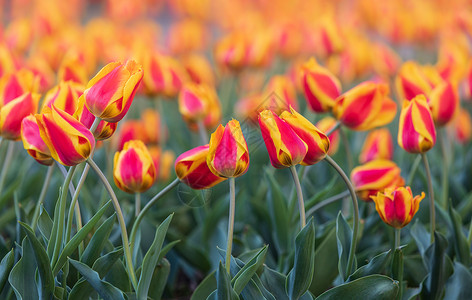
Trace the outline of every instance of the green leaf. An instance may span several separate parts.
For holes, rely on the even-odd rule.
[[[380,275],[370,275],[335,287],[327,291],[314,300],[347,299],[352,300],[369,300],[390,299],[394,299],[398,292],[398,282],[386,276]]]
[[[69,258],[69,262],[71,263],[99,294],[104,300],[124,299],[123,293],[119,289],[107,282],[103,280],[101,280],[97,272],[93,271],[90,267],[78,261]]]
[[[324,238],[320,244],[316,247],[315,256],[315,263],[313,279],[309,289],[315,296],[320,294],[332,286],[332,281],[338,276],[339,272],[337,267],[338,265],[337,250],[336,229],[333,225],[333,228],[327,232]]]
[[[170,264],[167,259],[163,258],[156,267],[153,274],[148,295],[149,295],[149,298],[158,300],[161,299],[163,293],[165,288],[170,271]]]
[[[391,250],[382,253],[372,258],[369,263],[357,269],[347,280],[347,282],[355,280],[369,275],[378,274],[385,270],[389,264],[391,260]]]
[[[159,254],[158,261],[161,261],[165,256],[174,246],[180,242],[180,240],[176,240],[176,241],[171,242],[167,244],[163,247],[162,248]]]
[[[56,276],[67,261],[67,257],[71,255],[77,248],[82,241],[86,238],[89,233],[95,226],[111,204],[111,200],[110,200],[82,227],[65,246],[58,259],[54,267],[53,272]]]
[[[28,300],[30,299],[35,300],[39,299],[35,278],[35,274],[34,270],[36,269],[36,261],[34,255],[33,249],[30,242],[29,238],[24,238],[22,244],[22,257],[16,264],[11,271],[8,280],[14,291],[17,299]]]
[[[462,230],[462,220],[460,216],[454,209],[451,202],[449,200],[449,215],[452,221],[453,229],[453,234],[454,248],[458,259],[463,265],[468,266],[470,265],[470,248],[467,239],[464,234]]]
[[[268,246],[266,245],[249,261],[245,264],[243,268],[235,275],[231,281],[234,291],[239,295],[256,272],[263,264],[265,260],[265,257],[267,252]]]
[[[419,251],[422,257],[424,257],[424,254],[430,245],[430,235],[421,223],[417,220],[416,220],[414,225],[411,227],[410,232],[415,241]]]
[[[314,271],[315,249],[315,230],[313,222],[313,218],[311,218],[307,225],[298,233],[295,242],[295,251],[294,266],[287,278],[286,285],[287,292],[291,300],[299,299],[308,289],[312,281]]]
[[[38,219],[38,223],[37,224],[40,232],[47,242],[48,241],[49,241],[53,227],[53,222],[45,209],[43,205],[41,205],[40,211],[40,215]]]
[[[216,270],[207,275],[203,280],[197,287],[193,293],[190,299],[190,300],[194,300],[207,299],[212,292],[216,290],[217,286],[216,275]]]
[[[273,236],[275,243],[277,249],[279,254],[288,252],[290,245],[290,217],[288,213],[287,214],[288,209],[282,192],[280,189],[280,184],[277,183],[272,173],[266,172],[267,177],[269,182],[269,192],[267,195],[267,200],[268,208],[270,213]]]
[[[454,272],[448,280],[446,284],[445,291],[444,299],[453,300],[472,299],[472,275],[468,269],[460,263],[456,262],[454,264]]]
[[[337,217],[336,224],[337,250],[338,248],[338,270],[344,282],[349,274],[347,274],[347,269],[348,259],[350,252],[350,247],[352,239],[352,231],[349,225],[344,218],[341,212],[339,212]]]
[[[220,260],[218,271],[217,274],[217,299],[220,300],[235,300],[239,299],[239,297],[232,288],[230,278],[228,273],[223,265]]]
[[[8,276],[14,264],[14,249],[12,249],[4,256],[0,263],[0,294],[8,278]]]
[[[47,255],[46,251],[40,241],[38,240],[30,226],[22,222],[18,223],[23,227],[30,242],[34,251],[36,261],[38,268],[41,285],[40,286],[40,294],[41,299],[47,299],[51,298],[54,292],[55,283],[51,268],[49,259]]]
[[[89,266],[93,264],[100,255],[100,254],[107,242],[110,234],[113,228],[114,223],[116,214],[115,213],[107,219],[97,230],[93,235],[82,256],[80,260],[82,262]]]
[[[290,300],[286,293],[285,288],[286,276],[264,265],[264,269],[261,276],[261,280],[264,286],[269,289],[274,298],[278,300]],[[313,298],[308,291],[302,296],[299,298],[302,300],[309,300]]]
[[[143,260],[142,266],[142,270],[140,278],[138,283],[137,298],[145,300],[147,298],[149,287],[159,256],[167,231],[170,223],[173,217],[173,214],[170,214],[160,225],[156,231],[154,240]]]

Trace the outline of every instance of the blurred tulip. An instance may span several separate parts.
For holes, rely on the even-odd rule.
[[[178,156],[175,162],[175,171],[179,179],[184,183],[194,189],[205,189],[210,188],[227,179],[215,175],[210,170],[207,164],[207,158],[209,151],[209,145],[205,145],[197,147],[185,152]]]
[[[419,209],[419,205],[421,201],[425,196],[424,192],[417,196],[413,197],[410,187],[400,187],[395,189],[391,188],[387,188],[382,192],[378,192],[376,196],[370,196],[375,203],[377,212],[383,221],[387,224],[398,229],[402,228],[408,224]]]
[[[461,144],[465,144],[469,142],[471,140],[472,136],[472,119],[469,113],[466,109],[460,108],[456,118],[454,119],[452,123],[451,130],[459,143]]]
[[[38,163],[45,165],[52,165],[54,161],[48,148],[41,137],[39,129],[36,118],[32,114],[22,119],[21,128],[21,137],[23,144],[25,150],[27,150],[28,154],[34,158]]]
[[[52,108],[46,107],[41,114],[35,115],[39,128],[41,137],[49,149],[53,158],[60,163],[66,166],[74,166],[88,159],[94,148],[95,144],[95,139],[92,133],[84,125],[67,113],[57,108],[53,104]]]
[[[400,68],[397,75],[395,80],[395,84],[399,98],[402,99],[410,100],[420,94],[427,95],[431,92],[432,87],[428,79],[419,65],[415,62],[411,61],[406,61]]]
[[[246,173],[249,166],[249,155],[246,141],[243,135],[239,122],[237,120],[231,119],[224,128],[221,124],[211,136],[209,146],[209,152],[207,156],[207,163],[209,168],[215,175],[226,178],[233,177],[238,177]]]
[[[189,19],[185,19],[185,20],[177,22],[171,26],[169,30],[168,41],[168,46],[171,52],[175,54],[181,54],[190,53],[194,51],[198,51],[203,50],[205,46],[208,42],[208,32],[204,26],[204,24],[195,20]]]
[[[404,101],[402,110],[400,116],[398,134],[398,144],[406,151],[412,153],[423,153],[428,151],[435,145],[436,139],[436,131],[428,104],[424,95],[420,95],[408,101]]]
[[[37,56],[32,56],[27,64],[27,68],[32,72],[37,79],[39,83],[39,87],[38,91],[43,93],[50,89],[54,84],[56,79],[56,75],[46,61],[41,58]]]
[[[7,74],[0,78],[0,107],[5,105],[9,102],[21,96],[26,93],[31,92],[36,92],[38,88],[38,83],[37,79],[31,71],[24,69],[11,73]]]
[[[238,32],[234,32],[218,40],[215,47],[214,55],[216,62],[221,66],[230,70],[236,71],[242,69],[246,64],[247,57],[246,57],[248,45],[246,39],[242,33]]]
[[[357,193],[362,200],[367,201],[371,201],[370,196],[376,195],[378,191],[382,191],[387,188],[396,188],[404,185],[404,181],[400,174],[401,170],[393,161],[379,159],[368,162],[360,166],[354,168],[351,173],[351,180]]]
[[[308,150],[307,144],[293,131],[289,125],[282,120],[273,112],[269,110],[264,110],[259,115],[259,123],[263,139],[269,154],[269,157],[272,165],[276,168],[282,168],[294,166],[302,162]]]
[[[279,115],[283,111],[289,110],[291,106],[298,110],[298,106],[295,87],[291,81],[287,76],[278,75],[272,77],[264,89],[264,97],[260,108],[269,109]]]
[[[166,150],[162,152],[160,162],[160,169],[159,178],[160,176],[162,182],[166,182],[170,179],[171,171],[175,161],[175,153],[171,150]]]
[[[114,181],[117,187],[128,193],[139,193],[144,192],[150,188],[156,179],[157,175],[153,160],[147,148],[141,140],[131,140],[126,142],[122,150],[115,153],[113,175]]]
[[[213,68],[206,58],[202,55],[195,54],[191,54],[186,56],[182,59],[182,63],[190,78],[192,82],[194,82],[198,84],[202,83],[206,84],[210,86],[215,86],[215,76],[213,70]]]
[[[257,68],[267,67],[271,64],[274,54],[274,48],[272,36],[270,31],[266,29],[261,29],[255,31],[251,33],[251,41],[247,43],[246,56],[246,62],[247,66]]]
[[[11,21],[5,31],[3,39],[12,51],[18,53],[24,53],[30,46],[33,40],[34,34],[31,18],[18,18]]]
[[[76,86],[74,86],[72,82],[68,81],[69,82],[61,82],[46,93],[43,101],[42,108],[47,107],[51,108],[53,104],[55,107],[60,109],[71,115],[76,111],[78,104],[79,93],[81,94]]]
[[[263,105],[267,103],[263,101],[263,96],[260,94],[252,94],[240,99],[239,99],[235,105],[234,110],[238,117],[242,119],[246,119],[251,121],[250,124],[257,125],[259,114],[261,111],[271,108]]]
[[[347,127],[353,130],[369,130],[373,128],[383,126],[391,122],[394,118],[396,114],[396,103],[388,97],[389,85],[367,81],[356,86],[336,99],[333,109],[333,115]]]
[[[124,64],[118,62],[110,63],[100,70],[95,77],[90,80],[84,93],[85,101],[87,107],[92,114],[97,117],[108,122],[117,122],[121,120],[127,112],[133,100],[134,96],[143,76],[143,71],[140,65],[130,59]]]
[[[158,111],[150,108],[149,108],[142,111],[141,116],[141,120],[143,124],[144,132],[146,135],[146,140],[145,138],[146,143],[153,143],[158,144],[163,142],[166,138],[166,129],[161,132],[165,135],[161,137],[160,134],[161,134],[160,127],[164,125],[161,121],[161,117]]]
[[[377,159],[393,160],[393,141],[390,132],[387,128],[382,128],[371,131],[367,136],[364,142],[359,158],[359,163],[363,164],[369,161]]]
[[[182,89],[179,94],[179,100],[178,98],[179,107],[179,111],[182,116],[186,121],[191,122],[198,122],[204,119],[208,113],[209,98],[214,96],[214,92],[210,90],[210,88],[204,85],[190,84],[186,84]]]
[[[88,78],[88,74],[85,63],[79,58],[77,54],[71,54],[66,54],[59,67],[57,78],[61,81],[71,81],[81,85],[86,85]]]
[[[302,66],[302,85],[306,101],[309,106],[313,111],[321,113],[322,112],[329,112],[335,103],[335,99],[341,94],[341,85],[338,79],[327,69],[319,65],[313,57],[307,63]]]
[[[373,44],[373,50],[375,54],[373,54],[371,59],[373,66],[375,72],[379,75],[384,78],[389,78],[393,77],[396,73],[401,63],[401,59],[399,55],[392,49],[386,45],[381,43]]]
[[[290,112],[284,111],[279,117],[288,124],[291,128],[306,144],[308,148],[307,154],[301,163],[303,165],[312,165],[324,159],[328,152],[330,146],[330,142],[327,136],[309,121],[296,111],[292,108],[290,108]]]
[[[120,128],[119,133],[117,136],[117,148],[120,152],[123,148],[125,143],[131,140],[140,140],[147,144],[148,138],[146,131],[145,125],[141,121],[135,120],[127,120],[121,124],[120,123]]]
[[[150,145],[152,146],[148,146],[148,151],[152,159],[154,167],[155,167],[156,181],[157,182],[160,177],[161,160],[162,152],[161,148],[159,146],[155,145]]]
[[[0,111],[0,137],[10,140],[16,140],[20,139],[21,135],[21,128],[22,120],[29,115],[37,112],[40,95],[27,92],[5,104],[1,106]]]
[[[316,123],[316,127],[323,132],[326,133],[332,130],[337,124],[337,120],[331,117],[325,117]],[[334,155],[337,151],[339,147],[339,130],[337,129],[330,134],[328,138],[329,138],[330,143],[328,153],[330,156]]]
[[[299,54],[303,44],[304,44],[304,37],[298,25],[291,23],[293,24],[284,24],[280,26],[277,30],[276,34],[277,38],[277,49],[281,56],[285,58],[291,58]]]
[[[2,43],[0,43],[0,78],[2,78],[5,74],[9,74],[14,72],[18,67],[19,62],[17,60],[8,48]]]
[[[85,104],[85,99],[82,95],[77,101],[77,108],[72,116],[78,120],[86,127],[90,129],[92,125],[95,120],[95,115],[94,117],[87,108]],[[117,123],[112,123],[101,120],[93,134],[96,139],[100,141],[105,140],[111,137],[115,132],[117,127]]]
[[[221,121],[222,115],[221,105],[215,90],[208,87],[203,88],[204,92],[202,95],[203,99],[205,99],[206,105],[205,103],[206,109],[205,116],[203,119],[203,124],[206,129],[212,129],[219,125]],[[194,131],[198,130],[198,123],[188,119],[187,120],[184,116],[184,120],[186,120],[190,129]]]
[[[428,97],[428,104],[429,104],[434,122],[439,127],[447,125],[456,115],[458,111],[459,107],[459,97],[458,92],[455,86],[449,82],[445,81],[435,87],[431,92]]]

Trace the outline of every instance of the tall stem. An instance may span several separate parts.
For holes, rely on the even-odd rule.
[[[401,228],[395,228],[395,249],[398,249],[400,247],[401,233]]]
[[[32,227],[33,231],[35,231],[38,221],[40,208],[43,202],[45,197],[52,177],[54,167],[54,163],[52,165],[48,167],[48,170],[43,184],[37,204],[35,208],[35,209],[32,220]]]
[[[306,224],[304,203],[302,191],[299,179],[295,166],[291,166],[290,169],[293,178],[297,193],[298,203],[300,218],[300,230],[304,228]]]
[[[414,161],[412,166],[410,172],[407,185],[405,186],[411,186],[413,182],[415,175],[419,166],[421,162],[421,156],[417,156]]]
[[[428,186],[428,190],[430,202],[430,229],[431,233],[430,238],[430,242],[432,243],[434,242],[435,220],[435,207],[434,196],[434,192],[432,184],[432,179],[429,165],[426,153],[422,153],[421,155],[422,157],[426,173]]]
[[[135,241],[137,230],[144,216],[155,203],[166,194],[180,183],[180,182],[179,178],[177,178],[173,181],[156,195],[149,201],[141,211],[137,217],[135,222],[133,225],[130,236],[131,250],[132,252],[135,242]]]
[[[442,179],[442,183],[441,185],[442,191],[440,200],[443,208],[446,209],[447,205],[449,190],[449,182],[448,177],[449,167],[449,163],[448,152],[446,148],[446,138],[443,134],[443,130],[438,130],[438,139],[440,146],[441,151],[443,160],[442,176],[441,181]]]
[[[70,239],[71,234],[72,222],[74,214],[74,210],[76,206],[76,203],[78,203],[78,197],[82,187],[83,186],[89,170],[91,166],[87,165],[86,165],[77,184],[76,189],[73,195],[70,207],[69,208],[68,219],[66,235],[66,240],[69,241]]]
[[[204,125],[203,120],[202,122],[201,120],[197,122],[198,129],[200,137],[202,144],[207,144],[209,140],[207,131]]]
[[[349,142],[345,131],[342,126],[339,129],[341,139],[344,145],[346,156],[347,163],[348,165],[348,169],[349,171],[352,170],[353,166],[353,160]]]
[[[229,208],[228,229],[227,242],[226,253],[226,257],[225,264],[226,270],[230,275],[230,266],[231,256],[233,237],[234,222],[235,208],[235,181],[234,177],[230,177],[229,179],[230,191],[230,203]]]
[[[100,169],[93,160],[89,158],[87,162],[91,167],[97,174],[110,195],[118,220],[120,227],[122,239],[123,246],[128,274],[135,290],[137,290],[137,282],[135,273],[132,261],[131,253],[129,245],[127,232],[126,230],[126,226],[122,212],[117,198],[110,184]]]
[[[344,181],[350,193],[353,207],[354,211],[354,216],[352,236],[350,249],[346,271],[347,273],[345,277],[346,279],[350,275],[353,265],[354,259],[357,243],[357,239],[359,227],[359,211],[357,197],[354,188],[352,184],[347,176],[341,168],[330,156],[326,156],[325,159],[329,164],[335,168]]]
[[[135,194],[135,216],[137,217],[139,215],[141,207],[141,192],[140,194],[139,192]]]
[[[12,161],[13,156],[14,152],[14,146],[15,146],[13,141],[8,141],[8,146],[7,151],[2,169],[0,175],[0,195],[2,195],[4,185],[7,173]]]

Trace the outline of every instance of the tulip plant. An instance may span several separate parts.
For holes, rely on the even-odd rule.
[[[468,1],[361,1],[268,1],[188,0],[170,1],[120,0],[108,1],[12,0],[0,8],[0,141],[0,299],[157,299],[225,300],[424,299],[472,299],[472,183],[472,116],[472,4]]]

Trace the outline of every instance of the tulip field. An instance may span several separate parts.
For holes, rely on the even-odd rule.
[[[459,300],[472,299],[472,2],[468,0],[403,0],[381,1],[360,0],[314,1],[254,0],[0,0],[0,299],[74,299],[307,300],[345,299],[354,300]]]

